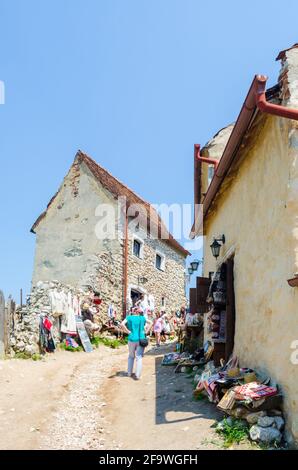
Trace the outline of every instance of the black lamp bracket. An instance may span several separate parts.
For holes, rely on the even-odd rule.
[[[216,240],[218,242],[223,242],[221,243],[225,244],[225,235],[223,234],[220,238],[216,238],[213,240]]]

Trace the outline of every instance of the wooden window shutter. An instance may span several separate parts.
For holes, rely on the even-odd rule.
[[[191,313],[196,313],[197,311],[197,292],[196,288],[190,288],[189,291],[189,308]]]
[[[209,278],[201,277],[197,277],[196,282],[196,298],[197,310],[195,310],[199,313],[204,313],[208,311],[208,305],[206,301],[208,294],[211,281]]]

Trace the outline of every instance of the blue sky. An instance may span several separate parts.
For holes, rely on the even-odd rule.
[[[263,73],[270,76],[269,85],[277,81],[279,66],[274,60],[279,50],[289,47],[298,40],[297,33],[298,3],[294,0],[241,2],[232,0],[207,2],[191,0],[0,0],[0,78],[5,84],[5,104],[0,106],[0,147],[1,169],[0,200],[1,229],[0,234],[0,289],[17,297],[20,287],[29,292],[34,253],[34,236],[28,231],[58,187],[72,162],[77,149],[82,149],[151,203],[190,203],[193,198],[193,144],[206,142],[213,134],[236,118],[254,74]]]

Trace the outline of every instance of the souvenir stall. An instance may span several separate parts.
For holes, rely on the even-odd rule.
[[[68,286],[56,285],[52,283],[51,287],[48,291],[48,297],[50,301],[50,307],[46,313],[40,316],[40,343],[42,351],[53,352],[55,348],[55,342],[63,343],[67,349],[77,349],[79,346],[78,342],[82,343],[83,349],[87,352],[91,352],[92,349],[90,341],[96,331],[100,330],[100,323],[98,320],[98,316],[101,303],[100,293],[90,289],[85,292],[70,288]]]
[[[39,281],[33,288],[31,293],[28,297],[26,305],[20,311],[19,320],[16,324],[11,342],[11,346],[15,353],[23,352],[29,355],[48,352],[53,352],[57,349],[57,345],[65,349],[79,349],[80,343],[84,350],[90,350],[90,340],[96,331],[100,331],[107,318],[107,312],[102,312],[100,293],[95,291],[90,287],[83,289],[63,284],[58,281]]]
[[[216,365],[219,365],[221,359],[228,360],[233,351],[234,343],[235,319],[234,283],[233,276],[233,259],[231,259],[221,265],[217,272],[215,272],[212,278],[207,299],[209,306],[209,310],[207,313],[207,332],[214,345],[214,349],[213,358]]]

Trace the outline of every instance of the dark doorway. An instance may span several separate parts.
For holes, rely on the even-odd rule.
[[[140,298],[142,294],[136,290],[133,290],[132,288],[131,293],[132,306],[135,306],[136,303]]]
[[[235,304],[234,281],[234,258],[233,256],[219,266],[213,279],[211,275],[207,278],[201,277],[197,277],[196,288],[190,288],[190,311],[194,313],[198,312],[202,313],[206,313],[208,323],[210,320],[215,329],[210,330],[217,336],[212,336],[212,340],[214,344],[214,349],[213,358],[216,365],[219,365],[222,358],[227,362],[233,352],[234,346],[235,324]],[[215,296],[215,291],[219,291],[216,293],[221,293],[221,297]],[[208,301],[208,297],[213,299]]]
[[[217,278],[215,290],[213,294],[213,311],[219,319],[218,326],[216,327],[218,332],[215,330],[213,358],[216,365],[220,365],[220,360],[223,359],[228,361],[233,352],[234,346],[235,324],[235,304],[234,281],[234,258],[232,257],[222,264],[217,272]]]

